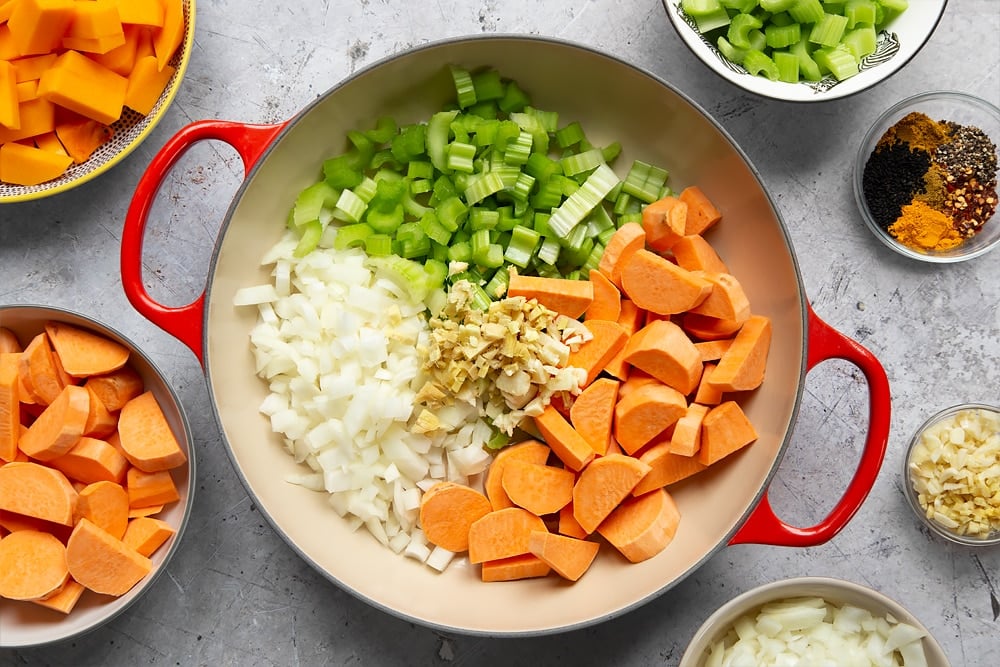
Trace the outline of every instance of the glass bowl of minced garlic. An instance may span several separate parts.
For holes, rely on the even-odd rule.
[[[855,198],[862,218],[878,239],[904,256],[923,261],[943,263],[967,260],[984,254],[1000,243],[1000,218],[997,214],[998,143],[1000,139],[1000,109],[990,102],[961,92],[936,91],[918,94],[896,104],[883,113],[867,133],[860,147],[855,164],[853,181]]]
[[[918,517],[933,533],[958,544],[979,546],[1000,544],[1000,407],[975,403],[968,403],[949,407],[930,417],[915,433],[906,452],[903,475],[907,499]]]

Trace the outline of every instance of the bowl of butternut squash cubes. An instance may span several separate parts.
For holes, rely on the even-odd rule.
[[[121,161],[149,135],[173,101],[186,69],[193,44],[195,0],[11,0],[0,4],[0,203],[27,201],[63,192],[99,176]]]
[[[36,646],[74,638],[114,619],[150,588],[177,548],[193,501],[194,457],[191,434],[179,400],[148,357],[122,335],[90,318],[60,309],[37,306],[0,306],[0,629],[0,648]]]

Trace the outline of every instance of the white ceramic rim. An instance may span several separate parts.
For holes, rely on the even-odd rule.
[[[887,79],[903,68],[923,47],[938,25],[949,0],[919,0],[921,11],[932,12],[933,21],[914,26],[914,40],[900,40],[895,31],[888,31],[884,38],[898,42],[898,50],[889,58],[872,66],[841,82],[831,81],[819,88],[803,83],[787,83],[768,80],[764,77],[751,75],[740,67],[727,60],[708,45],[704,38],[685,21],[680,8],[681,0],[661,0],[672,25],[686,46],[713,72],[727,81],[753,94],[772,99],[798,103],[823,102],[847,97],[861,92]],[[925,7],[933,2],[939,5],[932,10]],[[906,17],[905,11],[896,21],[903,21]],[[912,3],[910,11],[914,11]]]

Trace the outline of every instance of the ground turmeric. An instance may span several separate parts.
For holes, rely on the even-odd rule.
[[[902,207],[900,216],[888,229],[889,233],[901,243],[907,246],[923,250],[945,250],[955,247],[963,241],[962,237],[955,228],[952,218],[920,200],[916,200]]]

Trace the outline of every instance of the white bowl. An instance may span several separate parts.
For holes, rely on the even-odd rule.
[[[41,306],[0,306],[0,325],[13,331],[23,345],[44,329],[45,322],[51,320],[62,322],[93,331],[125,345],[130,350],[129,363],[142,377],[145,388],[155,395],[176,438],[187,456],[187,464],[170,471],[181,499],[167,505],[155,517],[168,523],[176,532],[152,554],[153,570],[121,597],[112,597],[85,590],[71,612],[65,615],[32,603],[0,599],[0,656],[5,649],[36,647],[73,639],[99,628],[124,612],[150,589],[178,548],[193,505],[195,472],[195,454],[192,435],[179,399],[153,363],[137,346],[115,330],[83,315],[56,308]]]
[[[671,23],[685,44],[711,70],[729,82],[751,93],[774,99],[793,102],[820,102],[846,97],[864,90],[886,79],[904,67],[922,48],[938,24],[947,4],[947,0],[915,0],[879,34],[877,50],[863,60],[860,73],[839,82],[830,75],[817,82],[785,83],[750,74],[741,65],[731,62],[720,53],[715,44],[707,40],[694,26],[693,20],[682,11],[681,0],[662,0]]]
[[[940,646],[925,627],[901,605],[885,595],[864,586],[844,580],[822,577],[801,577],[776,581],[750,590],[727,602],[709,617],[696,632],[681,659],[679,667],[702,667],[708,649],[728,632],[734,621],[745,614],[752,613],[764,604],[790,598],[807,597],[820,597],[830,603],[838,605],[849,604],[862,608],[877,616],[891,615],[896,621],[911,625],[925,633],[922,642],[928,667],[949,667],[950,663]]]

